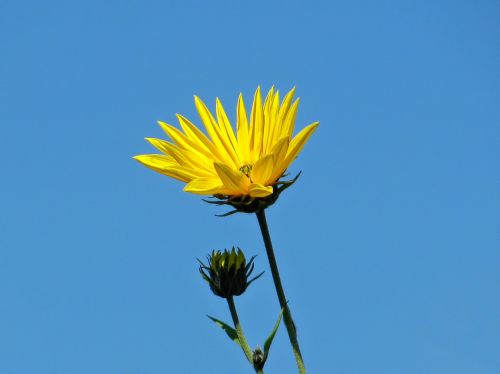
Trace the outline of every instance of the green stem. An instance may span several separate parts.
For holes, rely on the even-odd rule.
[[[280,305],[284,311],[283,315],[285,324],[298,368],[300,374],[306,374],[306,371],[304,363],[297,338],[296,330],[282,285],[276,260],[267,223],[264,210],[263,209],[256,212],[257,217],[262,234],[269,262],[274,282]]]
[[[246,357],[253,367],[253,352],[250,347],[243,332],[238,316],[235,305],[234,300],[232,296],[227,298],[228,304],[237,334],[240,345]]]

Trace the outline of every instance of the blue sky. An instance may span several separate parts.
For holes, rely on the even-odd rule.
[[[500,262],[498,226],[499,199],[500,5],[494,1],[327,1],[323,2],[141,1],[1,1],[0,6],[0,152],[4,161],[0,189],[0,374],[61,374],[252,373],[239,350],[204,315],[230,320],[224,301],[212,295],[198,274],[196,259],[215,249],[239,245],[250,255],[257,254],[256,268],[267,273],[236,300],[251,345],[262,345],[279,311],[256,219],[250,215],[215,218],[221,211],[182,191],[182,184],[152,172],[130,159],[133,155],[151,152],[145,136],[162,137],[156,119],[173,123],[178,112],[198,123],[191,95],[197,94],[212,106],[219,96],[232,116],[239,91],[249,100],[258,84],[286,91],[295,85],[301,100],[297,128],[318,120],[322,123],[290,170],[303,176],[267,213],[284,282],[310,374],[417,374],[492,374],[500,372],[498,345],[500,334]],[[284,327],[278,332],[265,373],[292,373],[296,370]]]

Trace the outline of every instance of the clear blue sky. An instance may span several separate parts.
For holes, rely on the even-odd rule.
[[[233,116],[237,95],[241,90],[248,99],[259,83],[266,90],[273,84],[283,92],[296,84],[301,101],[298,128],[317,120],[322,123],[291,170],[303,172],[300,181],[267,212],[277,254],[308,368],[311,374],[500,374],[499,172],[500,116],[500,4],[495,1],[326,1],[322,2],[148,1],[42,1],[2,0],[0,7],[0,152],[3,160],[0,189],[0,374],[251,374],[241,353],[205,315],[231,319],[223,300],[213,296],[199,276],[196,261],[212,249],[240,245],[249,254],[258,254],[256,266],[267,273],[236,301],[251,344],[262,344],[279,311],[255,216],[240,215],[220,220],[212,215],[223,212],[182,191],[183,185],[142,167],[130,157],[153,150],[142,138],[163,135],[155,120],[173,122],[178,112],[198,123],[191,95],[198,94],[212,106],[218,95]],[[265,372],[282,374],[296,372],[284,328],[279,331]]]

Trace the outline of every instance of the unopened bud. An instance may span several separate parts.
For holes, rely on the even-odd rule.
[[[199,259],[200,266],[199,270],[203,278],[208,282],[211,289],[215,295],[225,298],[241,295],[253,281],[262,275],[262,273],[250,280],[248,279],[254,269],[254,265],[253,261],[255,257],[254,255],[247,264],[243,251],[239,247],[236,252],[234,246],[231,251],[225,250],[222,252],[218,250],[207,256],[208,265],[203,264]]]

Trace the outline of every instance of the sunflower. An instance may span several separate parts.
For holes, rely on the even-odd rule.
[[[286,94],[281,103],[279,92],[272,88],[263,102],[259,86],[255,93],[249,121],[242,94],[239,95],[237,106],[236,133],[234,130],[219,99],[216,100],[216,119],[199,97],[194,97],[195,105],[206,131],[206,134],[186,118],[177,114],[178,121],[182,130],[160,121],[159,124],[171,140],[171,142],[155,138],[145,138],[163,154],[138,155],[133,158],[155,171],[186,183],[184,191],[196,194],[255,199],[271,196],[283,175],[317,127],[319,122],[313,123],[301,130],[296,136],[292,136],[298,108],[299,99],[293,100],[295,88]]]

